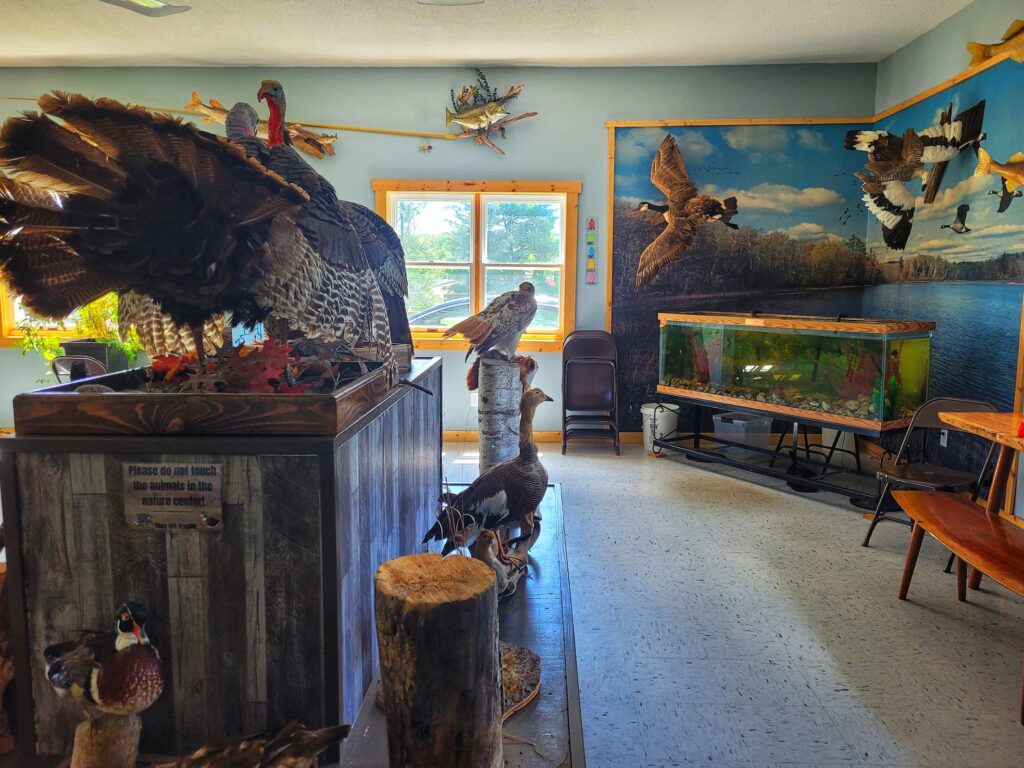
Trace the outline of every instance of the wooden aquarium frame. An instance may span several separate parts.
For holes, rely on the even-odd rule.
[[[839,319],[832,317],[801,315],[717,313],[712,312],[693,312],[689,313],[658,313],[659,325],[664,326],[669,321],[696,323],[708,325],[724,325],[741,327],[792,330],[813,330],[847,332],[857,332],[867,334],[896,334],[929,332],[935,330],[935,323],[928,321],[885,321],[852,317]]]
[[[725,407],[759,411],[785,421],[834,425],[838,429],[876,437],[884,432],[906,428],[910,422],[909,418],[881,421],[862,419],[821,411],[774,404],[744,398],[721,395],[659,384],[656,391],[660,394]]]

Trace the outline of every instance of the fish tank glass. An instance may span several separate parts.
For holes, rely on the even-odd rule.
[[[883,429],[904,424],[927,399],[933,322],[897,321],[776,315],[745,315],[710,313],[660,314],[659,392],[749,407],[871,429]]]

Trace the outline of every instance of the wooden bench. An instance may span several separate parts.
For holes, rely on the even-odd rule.
[[[968,583],[967,566],[972,567],[971,588],[976,589],[983,573],[1013,592],[1024,597],[1024,529],[986,510],[968,498],[949,493],[930,491],[905,491],[894,491],[893,496],[914,523],[899,590],[899,599],[905,601],[925,533],[929,534],[953,552],[957,561],[957,599],[965,603]],[[1024,726],[1024,669],[1022,671],[1021,722]]]

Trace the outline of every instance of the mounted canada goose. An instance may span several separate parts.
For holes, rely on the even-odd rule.
[[[731,229],[739,229],[730,221],[737,212],[736,197],[721,200],[707,195],[697,195],[697,187],[689,177],[678,145],[671,135],[665,136],[652,162],[650,181],[666,196],[667,204],[656,204],[646,201],[640,203],[637,210],[651,210],[662,214],[666,227],[641,255],[636,276],[636,286],[640,287],[650,282],[663,267],[678,260],[691,247],[697,226],[709,221],[720,221]]]
[[[972,230],[966,226],[966,219],[970,208],[970,204],[962,204],[957,209],[957,213],[956,218],[952,224],[944,224],[940,226],[940,230],[947,228],[959,234],[963,234]]]
[[[871,130],[855,130],[848,132],[845,145],[847,149],[867,152],[869,161],[865,166],[868,173],[855,174],[861,181],[866,207],[882,223],[883,239],[888,247],[895,250],[904,250],[910,235],[916,204],[915,197],[904,184],[916,178],[922,179],[925,203],[931,203],[938,191],[939,181],[947,163],[969,146],[976,147],[985,137],[981,131],[985,102],[981,101],[950,120],[948,109],[938,124],[920,131],[909,128],[900,136],[885,131]],[[930,171],[924,167],[927,163],[934,165]]]

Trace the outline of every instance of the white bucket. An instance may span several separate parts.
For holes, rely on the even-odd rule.
[[[645,449],[649,454],[654,448],[653,441],[670,435],[677,430],[679,406],[675,404],[663,403],[646,403],[641,406],[641,412],[643,428],[643,440]]]

